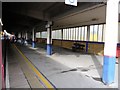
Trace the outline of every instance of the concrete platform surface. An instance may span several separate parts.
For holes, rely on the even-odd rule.
[[[30,88],[30,87],[26,79],[26,77],[25,77],[20,65],[18,58],[16,58],[16,54],[12,48],[10,46],[8,49],[8,53],[7,51],[8,55],[7,53],[8,57],[7,55],[8,61],[8,66],[9,78],[10,88]]]
[[[117,71],[116,72],[116,77],[115,82],[115,83],[109,86],[105,85],[101,82],[102,68],[103,58],[102,56],[90,55],[82,54],[69,51],[65,50],[61,48],[54,48],[54,52],[57,52],[50,56],[46,55],[46,51],[44,48],[36,47],[38,48],[33,48],[29,46],[29,47],[18,45],[17,45],[18,47],[31,62],[36,66],[39,71],[43,73],[46,78],[57,88],[116,88],[118,87],[118,83],[116,81],[118,78]],[[118,65],[116,65],[116,71],[117,69],[118,67]]]

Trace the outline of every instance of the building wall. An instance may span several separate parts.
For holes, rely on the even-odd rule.
[[[62,40],[52,40],[52,44],[55,46],[61,46],[62,44]]]
[[[87,48],[86,45],[88,42],[88,53],[92,54],[103,55],[104,45],[104,43],[94,42],[90,42],[80,41],[76,41],[78,43],[85,45],[84,50],[85,53]],[[53,39],[52,42],[53,46],[57,46],[72,50],[72,45],[73,45],[75,41],[66,40],[61,40]],[[46,44],[46,39],[44,38],[38,38],[36,39],[38,43],[42,43]]]
[[[88,53],[96,54],[99,55],[103,55],[104,48],[104,44],[94,43],[88,43]]]

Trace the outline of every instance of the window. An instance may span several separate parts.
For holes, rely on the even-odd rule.
[[[61,37],[61,30],[56,30],[56,39],[61,39],[62,35]]]
[[[78,40],[81,40],[81,27],[79,27],[79,33]]]
[[[105,29],[105,24],[101,24],[97,25],[90,25],[90,35],[87,29],[89,27],[85,26],[78,27],[68,28],[62,29],[61,31],[61,29],[52,31],[52,39],[62,39],[62,35],[63,34],[63,40],[79,40],[86,41],[87,40],[87,36],[90,36],[89,41],[96,41],[100,42],[104,41],[105,37],[105,31],[106,27]],[[40,37],[42,34],[42,38],[47,38],[47,32],[42,32],[41,35],[39,31],[37,34],[36,32],[36,37]],[[87,35],[88,32],[89,35]],[[63,29],[63,33],[62,32],[62,31]]]
[[[65,35],[64,30],[63,28],[63,41],[65,39]]]
[[[42,38],[47,38],[47,32],[42,32]]]
[[[70,28],[70,39],[71,41],[73,37],[72,34],[72,28]]]
[[[98,25],[91,25],[90,28],[90,41],[94,41],[103,42],[105,38],[104,35],[105,37],[105,24],[102,24]]]
[[[40,32],[36,32],[36,38],[40,38]]]
[[[98,32],[98,42],[102,42],[102,37],[103,29],[103,25],[99,25],[98,29],[99,27]]]
[[[52,31],[52,39],[55,39],[56,38],[55,31]]]
[[[61,39],[62,38],[61,34],[61,30],[55,30],[53,31],[52,32],[52,39]]]
[[[69,37],[68,40],[71,40],[71,29],[69,27],[68,31],[69,29],[68,34]]]
[[[93,41],[93,36],[94,32],[93,25],[91,25],[90,28],[90,41]]]
[[[105,37],[106,25],[104,23],[103,28],[103,43],[105,41]]]
[[[98,25],[94,25],[93,28],[94,31],[93,36],[93,41],[98,41]]]
[[[78,38],[79,34],[79,30],[77,26],[76,29],[76,33],[75,37],[76,35],[76,40],[79,40],[79,36]]]
[[[71,35],[72,39],[70,40],[74,40],[74,28],[71,28]]]
[[[81,32],[81,39],[83,42],[84,38],[84,27],[82,27]]]
[[[85,26],[84,31],[84,41],[88,40],[87,39],[87,26]]]
[[[69,29],[67,27],[66,32],[66,40],[69,40],[69,34],[68,36],[69,32]]]
[[[73,40],[75,40],[75,36],[76,32],[75,34],[75,28],[73,28]]]

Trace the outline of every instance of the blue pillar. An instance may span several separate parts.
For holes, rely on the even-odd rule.
[[[47,55],[52,55],[52,34],[51,36],[52,32],[51,28],[52,22],[48,22],[47,26],[46,24],[47,32]]]
[[[32,34],[32,47],[35,48],[35,32],[33,27]]]
[[[32,47],[35,48],[35,41],[32,41]]]
[[[47,44],[47,55],[51,55],[52,53],[52,44]]]
[[[102,79],[104,83],[109,85],[110,84],[114,82],[115,72],[115,67],[116,57],[104,56],[104,60],[103,69],[103,78]]]
[[[104,58],[103,69],[102,80],[104,83],[109,85],[110,84],[114,83],[115,73],[115,68],[116,56],[116,52],[118,37],[118,10],[119,0],[108,0],[107,3],[106,18],[106,29],[105,38],[104,53]]]

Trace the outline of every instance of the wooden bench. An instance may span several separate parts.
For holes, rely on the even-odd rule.
[[[85,45],[77,43],[74,43],[72,46],[72,51],[83,51],[85,46]]]

